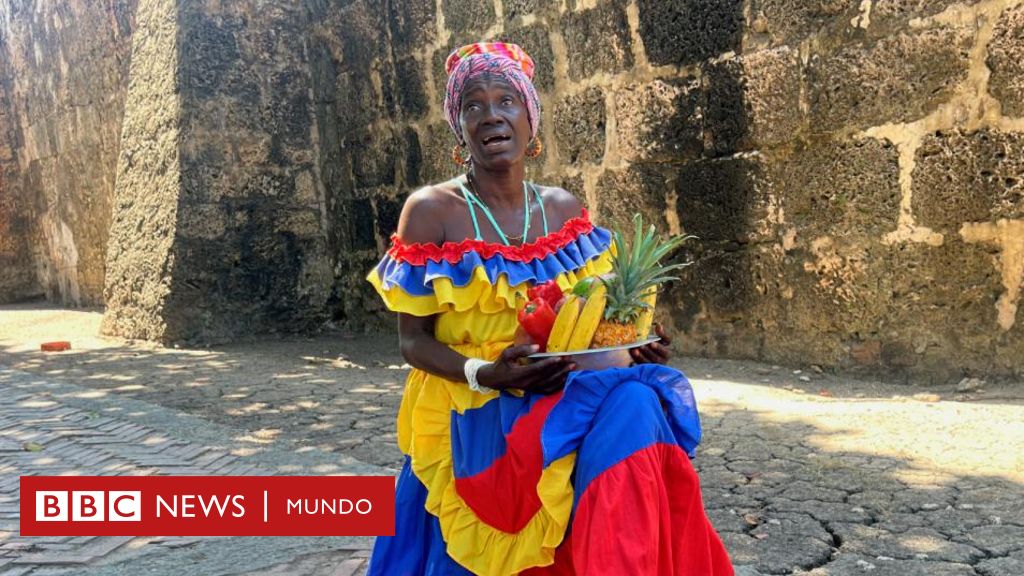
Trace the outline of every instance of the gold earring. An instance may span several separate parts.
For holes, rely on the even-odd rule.
[[[468,164],[472,156],[463,157],[461,152],[462,148],[462,145],[456,144],[452,150],[452,158],[453,162],[459,166],[464,166]]]
[[[526,156],[530,158],[536,158],[542,153],[543,149],[543,145],[539,135],[532,140],[525,153]]]

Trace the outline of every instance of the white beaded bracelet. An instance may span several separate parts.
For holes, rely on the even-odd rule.
[[[493,363],[481,359],[473,358],[468,358],[464,365],[464,373],[470,389],[480,393],[489,393],[495,391],[491,389],[480,385],[477,379],[477,372],[483,367]]]

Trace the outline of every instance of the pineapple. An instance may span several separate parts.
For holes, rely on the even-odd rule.
[[[607,289],[604,316],[598,327],[591,344],[592,349],[633,343],[648,335],[639,333],[638,326],[646,324],[645,333],[650,327],[649,320],[658,287],[677,278],[666,274],[688,265],[683,263],[661,266],[659,261],[692,236],[674,236],[665,240],[661,239],[652,224],[645,231],[641,215],[636,214],[633,219],[635,231],[631,242],[627,243],[620,231],[614,231],[613,236],[616,247],[616,253],[612,260],[612,276],[602,280]]]

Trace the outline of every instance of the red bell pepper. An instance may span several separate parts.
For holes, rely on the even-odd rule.
[[[546,348],[546,344],[556,318],[556,315],[551,305],[543,299],[537,299],[529,301],[519,313],[518,317],[519,323],[536,344],[540,346],[543,352]]]
[[[527,293],[529,300],[534,301],[541,299],[547,302],[550,306],[554,307],[563,296],[562,290],[554,279],[549,281],[529,288]]]

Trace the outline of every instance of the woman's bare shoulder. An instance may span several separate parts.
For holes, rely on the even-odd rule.
[[[582,214],[583,206],[579,199],[571,193],[560,187],[548,186],[538,186],[542,198],[551,218],[549,220],[550,224],[555,224],[559,227],[570,219],[578,217]]]
[[[399,221],[397,233],[402,241],[408,243],[430,243],[441,244],[445,239],[445,219],[455,205],[457,198],[454,187],[451,183],[444,183],[426,186],[413,192],[405,201]]]

